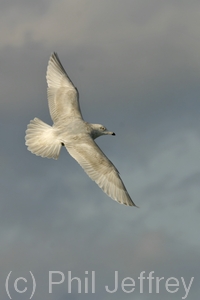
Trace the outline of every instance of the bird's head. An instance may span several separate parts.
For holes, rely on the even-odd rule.
[[[110,131],[104,126],[100,124],[91,124],[92,128],[92,130],[91,134],[93,138],[94,139],[95,139],[100,136],[105,135],[113,135],[114,137],[115,133]]]

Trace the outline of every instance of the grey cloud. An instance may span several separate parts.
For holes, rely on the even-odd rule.
[[[34,2],[34,6],[26,1],[18,0],[14,3],[1,3],[0,34],[0,95],[1,99],[0,120],[1,124],[0,141],[1,181],[0,185],[1,201],[0,219],[1,255],[0,293],[3,300],[6,296],[4,285],[7,274],[13,269],[12,284],[16,276],[27,276],[30,269],[35,276],[38,288],[34,299],[94,299],[93,295],[78,294],[75,286],[72,294],[68,294],[66,283],[56,286],[53,295],[48,294],[48,270],[58,270],[66,274],[71,270],[73,275],[83,278],[86,270],[97,272],[97,291],[95,299],[149,298],[155,299],[155,289],[150,295],[145,285],[145,294],[139,294],[138,288],[130,295],[121,292],[111,295],[105,293],[104,284],[112,286],[114,270],[118,270],[121,278],[130,276],[136,280],[141,271],[155,271],[155,276],[184,278],[188,284],[190,277],[195,276],[188,299],[196,299],[199,294],[199,211],[199,149],[200,145],[199,96],[200,69],[199,64],[199,1],[105,1],[101,2],[87,1]],[[116,137],[98,139],[97,143],[118,168],[129,192],[140,209],[128,209],[109,199],[86,175],[63,148],[58,161],[39,158],[28,152],[24,144],[24,134],[29,120],[37,116],[51,125],[46,96],[46,68],[51,51],[57,51],[63,64],[80,93],[80,102],[84,118],[91,122],[101,122],[117,133]],[[184,296],[183,286],[178,293],[168,295],[162,284],[160,296],[164,299],[179,299]],[[29,294],[16,294],[11,287],[12,298],[21,299]]]

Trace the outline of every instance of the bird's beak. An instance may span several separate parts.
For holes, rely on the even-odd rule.
[[[115,133],[113,132],[107,131],[106,133],[107,135],[111,135],[115,136]]]

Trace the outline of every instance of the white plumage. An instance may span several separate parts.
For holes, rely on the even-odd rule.
[[[53,53],[49,61],[46,75],[48,88],[47,91],[49,108],[50,114],[54,124],[50,126],[37,118],[32,119],[27,127],[25,139],[28,150],[37,155],[44,157],[58,159],[62,144],[64,145],[72,157],[77,161],[92,180],[95,181],[104,192],[113,199],[122,204],[130,206],[136,206],[130,197],[119,175],[118,171],[109,159],[105,155],[94,141],[94,139],[102,135],[116,135],[109,131],[101,124],[91,124],[84,121],[80,109],[78,91],[73,84],[64,69],[56,53]]]

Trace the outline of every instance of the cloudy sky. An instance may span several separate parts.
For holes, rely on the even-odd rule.
[[[195,0],[127,0],[123,1],[113,0],[67,0],[50,1],[0,0],[0,116],[1,137],[0,157],[1,165],[0,246],[0,299],[8,299],[5,288],[6,277],[12,271],[8,284],[10,295],[13,299],[29,299],[32,291],[31,271],[36,281],[36,290],[33,299],[54,300],[77,299],[140,299],[197,299],[200,292],[200,240],[199,236],[200,220],[200,57],[200,2]],[[46,95],[46,70],[49,57],[53,51],[57,52],[70,77],[79,90],[81,110],[86,121],[96,123],[101,123],[116,133],[116,137],[101,137],[96,141],[118,169],[133,200],[140,208],[122,206],[109,198],[90,180],[81,168],[63,148],[57,161],[37,157],[27,150],[24,141],[26,126],[36,116],[51,125]],[[135,290],[129,293],[123,292],[121,282],[126,276],[135,280]],[[156,293],[156,279],[152,279],[152,292],[150,291],[148,277],[151,271],[154,277],[164,277],[160,283],[159,293]],[[115,293],[106,292],[105,285],[114,290],[114,271],[118,271],[119,287]],[[78,294],[78,282],[74,279],[70,294],[68,283],[71,271],[71,277],[79,277],[82,283],[82,291]],[[62,284],[52,285],[52,293],[49,292],[49,271],[60,271],[52,276],[54,283],[66,279]],[[95,293],[91,292],[91,271],[95,271]],[[143,270],[145,279],[143,292],[138,278]],[[87,276],[89,284],[89,294],[85,293],[84,286]],[[23,291],[27,286],[27,291],[21,294],[15,290]],[[130,291],[134,286],[124,288]],[[191,281],[190,291],[186,291]],[[130,278],[125,284],[133,282]],[[19,277],[27,278],[27,282]]]

